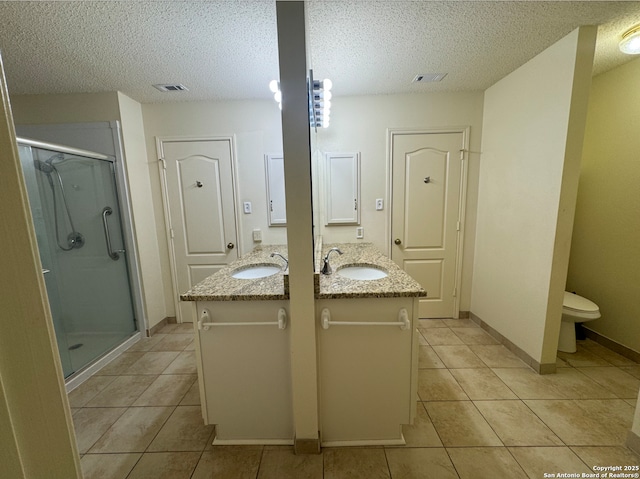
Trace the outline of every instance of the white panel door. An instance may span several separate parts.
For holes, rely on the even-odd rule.
[[[428,296],[420,299],[419,318],[433,318],[452,317],[458,314],[455,298],[460,226],[461,222],[461,197],[463,178],[463,152],[465,148],[465,131],[448,133],[392,133],[392,259],[423,286]]]
[[[168,222],[177,317],[178,322],[193,322],[195,313],[194,302],[179,302],[179,295],[232,261],[238,258],[237,233],[231,139],[193,140],[160,140],[159,149],[164,170],[166,210]]]

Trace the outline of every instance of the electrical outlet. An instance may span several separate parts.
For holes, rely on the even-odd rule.
[[[379,211],[384,209],[384,202],[382,198],[378,198],[380,199],[376,199],[376,210],[378,210]]]
[[[247,214],[251,214],[252,212],[252,207],[251,202],[245,202],[243,203],[244,213]]]
[[[261,242],[262,240],[262,231],[259,229],[255,229],[252,231],[253,241],[256,242]]]
[[[357,227],[356,230],[356,238],[358,239],[362,239],[364,236],[364,228],[362,227]]]

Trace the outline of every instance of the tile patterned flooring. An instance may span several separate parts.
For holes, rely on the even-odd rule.
[[[640,458],[623,446],[631,425],[640,383],[640,366],[590,340],[580,341],[577,354],[558,353],[558,374],[539,376],[470,320],[421,320],[420,324],[419,387],[418,417],[414,425],[405,429],[406,447],[324,448],[321,455],[294,455],[290,446],[212,446],[213,427],[202,424],[195,360],[192,324],[168,325],[152,338],[143,339],[69,394],[85,479],[184,479],[221,478],[293,479],[460,478],[543,478],[545,473],[589,473],[595,465],[639,465]]]

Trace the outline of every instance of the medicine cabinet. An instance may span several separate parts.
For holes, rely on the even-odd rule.
[[[325,220],[325,225],[360,225],[360,153],[337,153],[331,152],[325,154],[324,176],[326,205]]]
[[[282,154],[276,155],[268,153],[265,157],[265,163],[267,188],[268,221],[270,226],[286,226],[285,184],[284,177],[284,163]]]

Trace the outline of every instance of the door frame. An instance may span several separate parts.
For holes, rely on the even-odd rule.
[[[178,289],[178,273],[172,234],[173,226],[171,222],[169,207],[166,167],[163,144],[167,142],[212,141],[226,141],[230,142],[231,165],[235,228],[237,253],[240,258],[243,252],[242,237],[242,226],[240,220],[238,204],[238,186],[236,140],[234,135],[226,136],[156,136],[156,151],[162,196],[165,231],[165,237],[167,244],[170,267],[174,309],[177,322],[182,323],[184,319],[180,317],[178,301],[181,293]]]
[[[392,222],[393,200],[393,154],[394,138],[401,135],[418,134],[461,133],[463,137],[463,148],[460,152],[461,167],[460,182],[460,191],[458,213],[459,228],[457,233],[455,274],[454,285],[454,307],[452,313],[452,318],[458,318],[460,310],[460,298],[464,244],[466,209],[469,151],[469,140],[470,126],[453,126],[451,127],[429,128],[387,128],[387,161],[386,165],[387,187],[387,210],[385,218],[386,253],[391,260],[392,254],[391,246],[392,236],[391,226]]]

